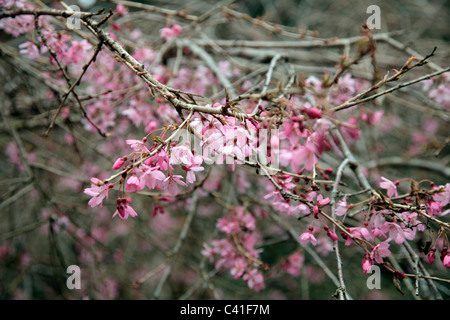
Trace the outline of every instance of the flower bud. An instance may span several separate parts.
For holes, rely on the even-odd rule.
[[[362,261],[362,267],[363,271],[365,274],[370,271],[370,269],[374,263],[373,264],[373,260],[370,258],[369,254],[366,253],[363,258]]]
[[[321,118],[322,116],[322,115],[320,110],[314,107],[310,107],[312,108],[305,108],[304,111],[308,116],[308,117],[312,119]]]
[[[447,255],[444,257],[443,262],[443,263],[446,268],[450,268],[450,255],[448,252]]]
[[[127,158],[125,157],[121,157],[123,158],[118,158],[114,163],[112,168],[114,169],[112,170],[116,170],[122,167]]]
[[[326,226],[324,226],[325,231],[326,229],[327,235],[328,237],[334,241],[337,241],[338,239],[338,238],[337,234],[328,227]]]
[[[434,264],[433,263],[435,259],[435,254],[436,248],[434,247],[432,248],[431,248],[429,252],[427,258],[428,256],[428,261],[430,264]]]

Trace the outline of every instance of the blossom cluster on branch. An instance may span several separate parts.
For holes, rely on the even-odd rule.
[[[367,139],[366,132],[378,132],[380,138],[391,134],[402,120],[388,114],[379,101],[406,88],[421,91],[438,115],[450,112],[450,84],[447,67],[406,81],[405,76],[423,68],[434,54],[424,57],[412,56],[382,76],[360,77],[351,67],[377,54],[376,40],[370,31],[363,25],[353,60],[344,55],[334,70],[308,74],[296,71],[294,62],[282,61],[284,53],[272,56],[261,68],[245,66],[240,57],[218,54],[212,38],[207,46],[197,41],[188,22],[192,17],[181,11],[173,12],[150,41],[144,35],[145,30],[125,21],[131,10],[121,3],[108,14],[102,12],[81,16],[82,27],[76,33],[63,27],[69,13],[67,8],[58,8],[59,12],[24,0],[6,1],[2,1],[0,27],[4,32],[22,40],[16,49],[28,65],[49,66],[40,76],[48,91],[45,98],[56,101],[45,136],[51,136],[61,119],[67,123],[81,114],[80,125],[89,136],[101,135],[103,140],[94,148],[105,157],[88,163],[81,174],[90,178],[90,185],[72,184],[73,190],[90,197],[86,202],[90,208],[113,208],[108,215],[125,223],[143,216],[159,219],[168,215],[174,203],[196,195],[215,202],[214,216],[216,233],[209,234],[198,251],[218,271],[226,270],[235,279],[242,279],[252,291],[266,290],[265,277],[273,268],[265,261],[263,239],[274,230],[260,227],[270,218],[280,222],[279,226],[294,237],[299,249],[284,254],[279,265],[289,276],[298,277],[305,266],[305,247],[311,248],[323,257],[335,255],[338,262],[338,277],[331,277],[345,293],[345,273],[338,248],[353,248],[361,262],[361,274],[369,273],[373,265],[383,266],[397,279],[423,277],[433,280],[423,266],[408,273],[392,263],[394,247],[407,246],[421,238],[427,241],[415,251],[427,265],[434,264],[436,254],[445,270],[450,268],[448,205],[450,201],[450,183],[411,176],[393,177],[363,167],[367,160],[356,152]],[[408,153],[412,158],[436,141],[434,135],[445,120],[430,117],[421,128],[413,128]],[[5,152],[22,172],[37,161],[34,153],[21,154],[20,139],[8,145]],[[79,148],[79,142],[72,131],[66,131],[64,145]],[[153,206],[134,206],[143,197],[153,198]],[[375,144],[377,154],[383,154],[384,146]],[[222,178],[230,183],[230,191],[225,190]],[[215,177],[212,170],[219,170],[223,174]],[[379,70],[372,57],[373,68]]]

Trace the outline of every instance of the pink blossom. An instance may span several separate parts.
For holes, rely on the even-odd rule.
[[[160,186],[161,182],[166,178],[164,174],[160,171],[158,166],[156,167],[151,167],[146,170],[140,178],[140,187],[141,191],[146,185],[149,189],[154,189]]]
[[[116,170],[122,167],[124,163],[127,159],[127,157],[120,157],[122,158],[118,158],[114,163],[112,168],[114,169],[112,170]]]
[[[311,108],[304,108],[303,111],[309,118],[313,119],[317,119],[322,117],[322,113],[321,112],[318,108],[314,107],[309,107]]]
[[[363,227],[359,228],[359,232],[365,239],[369,241],[373,241],[374,236],[373,235],[371,231],[367,228],[367,223],[365,223]]]
[[[6,144],[5,152],[10,160],[12,162],[17,165],[18,169],[21,171],[25,170],[25,167],[22,161],[21,157],[19,153],[19,148],[18,148],[16,143],[12,142],[10,142]],[[28,161],[33,164],[36,160],[36,154],[33,152],[28,152],[27,155]]]
[[[129,139],[130,140],[126,140],[126,143],[130,145],[136,152],[145,152],[150,153],[145,144],[146,143],[146,139],[141,140],[137,140]]]
[[[174,175],[170,173],[169,174],[167,178],[163,180],[162,184],[162,188],[167,189],[172,196],[175,196],[178,192],[178,185],[186,186],[187,184],[180,179],[184,178],[180,175]]]
[[[247,267],[247,264],[244,258],[237,258],[234,262],[233,266],[230,271],[231,275],[236,279],[238,279],[242,277]]]
[[[431,216],[441,216],[442,214],[442,209],[441,205],[437,202],[429,201],[426,205],[428,212]]]
[[[389,238],[393,240],[398,244],[399,244],[403,243],[405,239],[405,235],[403,230],[401,226],[396,223],[388,222],[387,221],[381,229],[384,232],[388,232],[389,234]]]
[[[235,234],[240,232],[241,230],[237,221],[232,221],[225,219],[221,218],[217,220],[217,224],[216,225],[218,229],[227,234]]]
[[[444,258],[443,260],[443,264],[446,268],[450,268],[450,253],[447,253]]]
[[[122,4],[118,4],[115,11],[118,15],[120,15],[124,16],[128,14],[128,9]]]
[[[91,187],[89,188],[85,188],[84,193],[89,195],[92,196],[88,203],[92,208],[96,206],[100,206],[101,208],[103,205],[103,200],[108,198],[109,191],[112,186],[112,185],[105,184],[100,180],[96,178],[91,178]]]
[[[348,209],[347,204],[346,197],[345,197],[337,203],[337,207],[335,211],[335,214],[338,216],[345,216],[347,212]]]
[[[313,229],[310,227],[308,231],[303,233],[299,236],[300,243],[303,245],[305,245],[310,242],[315,246],[316,244],[317,246],[317,241],[312,232]]]
[[[92,46],[86,39],[82,39],[84,40],[78,41],[73,40],[71,43],[71,47],[69,49],[63,56],[64,57],[63,61],[66,65],[67,64],[73,63],[76,64],[82,61],[79,59],[86,56],[88,51],[92,48]]]
[[[450,83],[443,83],[439,85],[434,89],[430,90],[428,96],[433,99],[437,102],[441,104],[448,109],[449,107],[450,109]]]
[[[307,141],[304,146],[299,146],[293,153],[291,161],[291,166],[294,171],[298,171],[300,164],[303,163],[306,171],[312,172],[314,167],[318,160],[315,154],[316,152],[316,148],[314,144],[308,141]]]
[[[130,206],[129,207],[129,203],[131,203],[131,199],[127,198],[118,198],[117,201],[117,209],[113,215],[112,218],[114,218],[117,214],[121,220],[127,220],[129,216],[134,217],[138,216],[134,209]]]
[[[380,177],[383,181],[384,182],[380,182],[380,187],[384,189],[387,189],[387,193],[388,197],[392,197],[395,193],[396,198],[398,195],[396,184],[388,179],[384,177]]]
[[[324,199],[323,198],[323,197],[320,193],[317,197],[317,203],[313,208],[313,213],[316,218],[318,217],[318,214],[321,206],[323,206],[329,203],[330,201],[330,199],[328,197]]]
[[[370,255],[370,258],[378,263],[383,263],[383,257],[386,257],[390,255],[391,253],[388,248],[390,247],[389,241],[384,241],[375,246],[372,251]]]
[[[435,257],[436,247],[432,247],[429,252],[427,256],[428,260],[429,263],[432,264],[433,264],[433,263],[435,259]]]
[[[243,276],[243,280],[246,281],[250,289],[257,291],[263,290],[265,286],[264,283],[264,279],[261,273],[256,269],[253,269],[249,271]]]
[[[30,41],[27,41],[19,45],[20,51],[18,51],[22,54],[24,54],[28,55],[29,58],[34,60],[40,58],[40,55],[39,50],[35,43]]]
[[[292,254],[291,254],[282,265],[283,269],[288,273],[297,278],[300,274],[300,270],[303,264],[304,258],[304,256],[297,252],[296,252]]]
[[[130,178],[129,177],[125,186],[125,189],[130,192],[134,192],[142,190],[140,187],[141,183],[139,179],[133,174]]]
[[[201,254],[204,256],[209,258],[210,263],[212,263],[214,260],[214,254],[216,253],[214,249],[210,247],[207,243],[203,243],[204,250],[201,250]]]
[[[353,227],[355,228],[348,228],[347,230],[352,236],[357,238],[361,238],[361,233],[359,232],[359,228]],[[343,238],[346,240],[345,245],[348,246],[352,243],[353,239],[345,234],[343,234]]]
[[[321,207],[329,203],[330,201],[331,200],[327,197],[324,199],[322,195],[320,193],[317,197],[317,204],[320,208]]]
[[[363,271],[365,274],[370,271],[371,268],[374,264],[373,260],[370,256],[370,255],[366,253],[363,258],[362,263],[362,267]]]
[[[12,18],[8,17],[9,18],[4,18],[0,20],[0,29],[2,29],[6,32],[16,37],[20,36],[22,34],[32,31],[35,27],[34,20],[34,16],[30,15],[23,15]]]
[[[338,239],[338,237],[336,233],[327,226],[324,226],[324,228],[326,232],[328,237],[334,241],[337,241]]]
[[[442,208],[446,206],[450,201],[450,183],[448,183],[444,186],[440,186],[434,189],[439,189],[443,188],[443,191],[438,193],[433,194],[433,200],[439,203]]]
[[[161,151],[149,158],[145,161],[144,162],[145,165],[152,166],[153,164],[157,166],[163,171],[165,171],[169,169],[169,168],[173,170],[170,160],[165,150],[161,150]]]
[[[238,219],[240,224],[246,228],[244,229],[250,230],[254,230],[256,227],[256,220],[253,215],[248,213],[242,212],[243,213],[239,213],[237,217]]]
[[[310,214],[310,209],[306,204],[302,203],[301,202],[298,206],[298,208],[299,212],[300,212],[305,215]]]
[[[183,161],[182,169],[186,171],[186,181],[189,185],[190,184],[194,183],[196,180],[195,172],[203,171],[205,169],[201,166],[204,159],[200,156],[195,156],[190,153],[187,158]]]
[[[167,26],[161,29],[160,30],[160,37],[166,40],[166,41],[170,41],[173,38],[179,36],[179,35],[182,31],[182,27],[177,24],[176,24],[171,27],[169,27]]]
[[[360,130],[357,126],[358,122],[358,118],[357,117],[353,117],[349,119],[348,120],[346,124],[348,125],[342,125],[342,132],[345,137],[349,140],[349,142],[359,139],[359,138],[361,134]]]
[[[373,112],[363,113],[361,116],[361,120],[365,121],[368,125],[376,124],[379,123],[382,117],[384,112],[382,111],[375,111],[377,112]]]

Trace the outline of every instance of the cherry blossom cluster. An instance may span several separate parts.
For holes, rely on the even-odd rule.
[[[210,244],[204,244],[204,249],[201,254],[209,258],[211,264],[216,258],[215,268],[223,268],[228,269],[231,275],[236,279],[242,278],[247,284],[249,288],[258,291],[264,289],[264,278],[259,268],[263,264],[259,259],[259,254],[263,251],[254,247],[257,243],[257,239],[254,232],[256,228],[256,218],[252,213],[246,212],[243,207],[236,207],[229,210],[225,216],[218,219],[216,227],[224,234],[225,238],[212,240]]]
[[[338,191],[339,183],[332,187],[339,174],[334,169],[324,165],[327,156],[349,160],[333,130],[339,130],[348,146],[362,139],[362,126],[383,128],[384,111],[361,108],[357,105],[337,113],[330,112],[328,106],[342,104],[372,86],[369,82],[346,72],[331,86],[328,73],[321,77],[311,75],[298,83],[298,90],[288,94],[282,90],[275,95],[246,99],[245,94],[253,86],[252,79],[236,85],[237,96],[233,97],[227,91],[224,98],[209,104],[198,104],[196,98],[211,96],[224,86],[214,70],[187,50],[180,51],[183,56],[176,68],[169,67],[156,49],[152,49],[139,29],[123,31],[113,20],[103,26],[118,44],[124,31],[128,40],[134,44],[131,56],[145,67],[161,88],[170,88],[183,101],[213,112],[190,110],[190,114],[171,104],[164,94],[154,94],[125,63],[105,50],[98,50],[87,40],[78,38],[57,27],[50,18],[21,15],[0,20],[0,28],[15,37],[26,34],[27,40],[18,46],[20,54],[34,61],[46,59],[52,67],[63,66],[71,77],[77,78],[85,70],[82,79],[86,116],[82,121],[85,130],[92,132],[99,129],[116,139],[107,146],[103,144],[102,153],[115,159],[106,172],[96,168],[89,172],[91,185],[83,190],[89,197],[88,206],[102,208],[111,198],[115,208],[109,215],[124,220],[144,215],[157,219],[165,212],[165,207],[156,201],[152,212],[138,212],[132,198],[141,193],[150,193],[160,200],[173,199],[201,187],[207,178],[207,167],[218,166],[237,172],[237,193],[245,193],[250,186],[249,176],[236,169],[240,166],[256,170],[264,181],[254,193],[258,201],[249,207],[228,205],[225,214],[218,216],[215,226],[220,235],[204,245],[202,253],[215,268],[227,270],[234,279],[241,279],[254,291],[265,289],[264,271],[269,268],[261,259],[257,211],[264,207],[290,220],[295,229],[297,219],[304,223],[297,239],[301,246],[311,246],[326,257],[339,242],[360,248],[362,273],[369,273],[373,264],[386,265],[395,245],[417,240],[419,234],[432,234],[431,240],[421,249],[429,264],[433,264],[437,253],[445,269],[450,267],[449,224],[441,219],[450,212],[450,183],[438,186],[428,180],[417,181],[407,178],[395,181],[383,176],[370,177],[368,172],[363,172],[365,178],[374,178],[377,187],[364,192],[365,200],[355,200],[355,194],[344,194]],[[424,81],[422,89],[434,101],[448,110],[450,106],[450,87],[448,75]],[[437,120],[429,119],[423,123],[423,132],[414,131],[408,153],[413,155],[432,142],[438,127]],[[295,251],[282,261],[281,267],[291,276],[298,277],[304,265],[305,257],[302,251]],[[174,22],[159,29],[159,40],[168,45],[183,35],[183,27]],[[227,60],[217,62],[217,68],[226,79],[235,80],[244,72]],[[62,70],[43,74],[49,85],[66,88]],[[9,143],[6,150],[10,160],[24,170],[17,145]],[[3,8],[34,8],[24,1],[0,0]],[[120,16],[128,15],[128,9],[120,3],[114,13]],[[73,107],[66,106],[60,113],[67,120],[73,112]],[[73,137],[66,135],[65,140],[69,145],[73,143]],[[29,152],[28,161],[34,162],[36,155]],[[406,277],[402,272],[394,270],[395,276]],[[55,98],[55,92],[49,91],[48,98]],[[404,186],[405,194],[400,191],[399,184]],[[94,55],[93,64],[86,65]]]

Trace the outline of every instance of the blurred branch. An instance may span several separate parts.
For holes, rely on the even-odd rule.
[[[400,166],[403,167],[407,166],[411,167],[415,167],[425,169],[430,171],[434,171],[445,176],[446,177],[450,177],[450,167],[444,164],[434,161],[411,158],[393,157],[381,158],[376,160],[372,160],[365,163],[364,166],[369,169],[374,169],[378,167]]]
[[[192,197],[189,211],[182,229],[175,245],[170,254],[169,260],[169,264],[165,270],[163,275],[160,280],[153,294],[153,299],[159,299],[162,289],[164,285],[169,277],[171,273],[176,260],[177,255],[179,252],[190,228],[193,218],[197,211],[198,200],[198,196],[197,192],[194,192]]]

